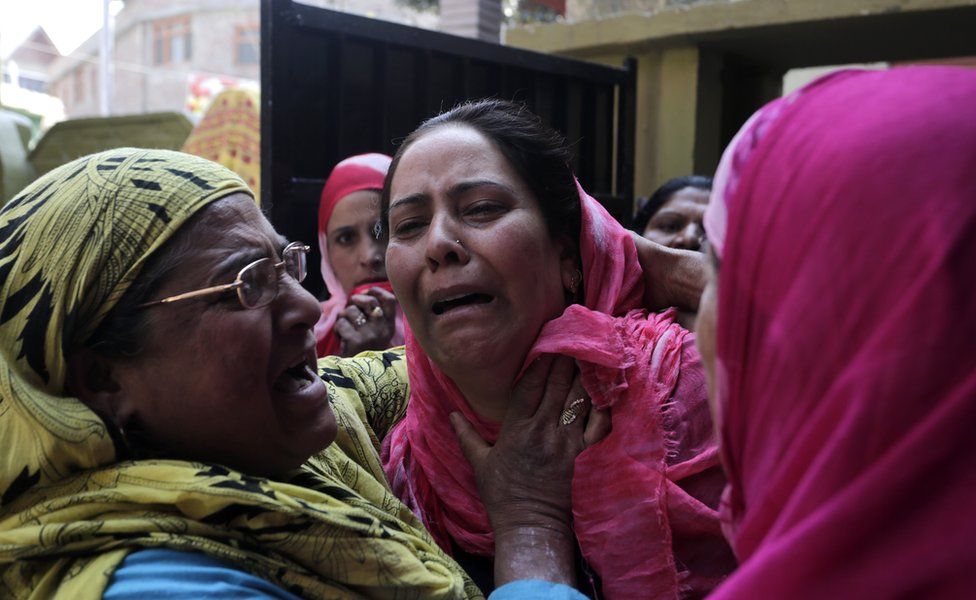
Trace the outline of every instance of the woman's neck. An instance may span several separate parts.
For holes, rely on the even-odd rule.
[[[445,372],[454,382],[474,412],[483,420],[501,423],[507,412],[511,399],[511,393],[520,365],[505,368],[485,369],[483,365],[479,368],[458,369],[457,373],[451,373]]]

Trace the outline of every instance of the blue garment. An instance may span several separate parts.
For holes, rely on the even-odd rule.
[[[201,553],[178,551],[166,549],[145,549],[131,552],[117,568],[102,597],[106,600],[136,599],[143,600],[239,599],[250,600],[302,600],[296,596],[268,581],[243,571],[233,564]]]
[[[103,595],[104,600],[191,600],[195,599],[302,600],[296,596],[261,578],[243,571],[231,563],[200,553],[161,549],[144,549],[130,553],[116,570]],[[540,580],[520,580],[509,583],[494,590],[487,600],[586,600],[586,596],[566,585]]]
[[[497,588],[489,595],[488,600],[587,600],[587,597],[575,589],[563,584],[539,580],[517,580]]]

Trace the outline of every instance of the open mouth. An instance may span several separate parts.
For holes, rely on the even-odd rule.
[[[292,366],[286,369],[275,380],[272,387],[275,391],[290,394],[299,392],[311,385],[316,380],[316,374],[312,368],[306,360],[302,359]]]
[[[441,315],[451,310],[465,306],[479,304],[487,304],[493,301],[494,297],[490,295],[481,293],[471,293],[457,296],[434,302],[432,306],[432,312],[436,315]]]

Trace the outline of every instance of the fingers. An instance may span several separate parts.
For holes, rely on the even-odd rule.
[[[590,408],[590,400],[585,390],[582,385],[580,375],[576,373],[572,383],[566,395],[558,417],[560,426],[566,427],[567,426],[576,428],[582,431],[588,413]]]
[[[346,319],[357,328],[362,326],[367,321],[366,314],[361,308],[354,304],[348,304],[338,315]]]
[[[590,412],[583,435],[583,441],[584,449],[603,440],[610,433],[612,428],[609,408],[603,409],[593,408]]]
[[[565,356],[559,356],[554,362],[546,383],[546,390],[537,412],[541,419],[556,422],[564,408],[577,371],[575,360]]]
[[[370,295],[360,294],[350,296],[348,308],[355,307],[363,315],[367,318],[381,318],[383,315],[383,310],[378,299]]]
[[[382,288],[376,287],[370,289],[367,293],[378,301],[380,307],[386,315],[395,315],[397,308],[397,301],[395,296],[390,292]]]
[[[512,394],[512,401],[506,415],[506,420],[523,419],[534,415],[542,399],[551,367],[556,357],[549,354],[545,354],[538,357],[526,370],[522,377],[516,384]]]
[[[490,446],[481,438],[474,428],[460,412],[455,412],[450,414],[450,420],[457,436],[463,453],[468,461],[476,470],[490,450]]]
[[[349,320],[344,317],[339,317],[336,322],[334,328],[340,338],[346,340],[351,339],[357,335],[357,331],[353,324]]]

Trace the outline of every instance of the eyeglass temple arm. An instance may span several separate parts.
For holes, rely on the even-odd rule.
[[[193,298],[208,295],[234,290],[244,284],[240,281],[236,281],[232,283],[220,285],[184,293],[145,303],[138,305],[137,308],[142,308],[161,304],[165,304]]]

